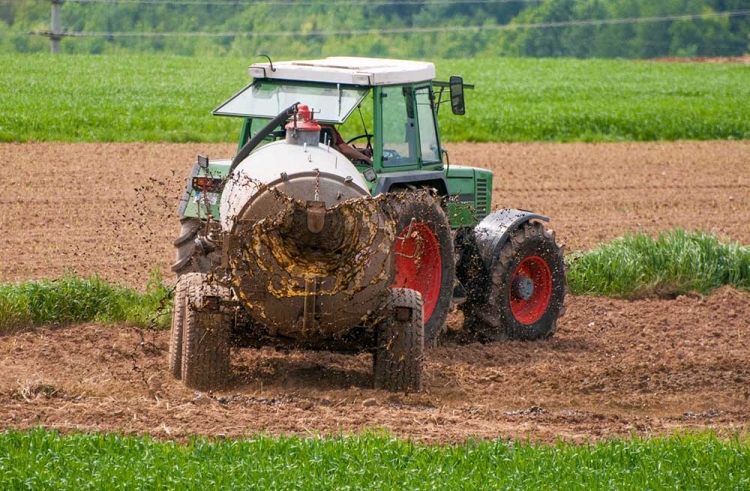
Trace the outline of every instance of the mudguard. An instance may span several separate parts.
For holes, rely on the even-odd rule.
[[[494,212],[483,219],[473,230],[470,234],[470,242],[474,253],[478,255],[485,270],[490,271],[503,246],[515,229],[524,223],[534,219],[549,222],[549,218],[526,210],[512,209],[503,209]]]
[[[211,160],[206,167],[196,161],[188,178],[186,187],[178,207],[178,216],[183,217],[196,218],[205,220],[210,212],[214,220],[219,221],[220,217],[219,210],[219,202],[220,192],[206,192],[205,195],[201,192],[193,188],[193,179],[197,177],[209,177],[220,182],[227,177],[230,164],[230,160]]]
[[[487,289],[482,285],[488,285],[491,280],[490,275],[493,265],[499,256],[500,252],[514,230],[523,224],[534,219],[548,222],[549,218],[526,210],[510,209],[503,209],[491,213],[472,229],[464,228],[458,230],[456,238],[456,250],[458,254],[456,268],[456,276],[463,288],[468,299],[481,302],[486,301]],[[454,289],[454,297],[464,295],[458,295]]]

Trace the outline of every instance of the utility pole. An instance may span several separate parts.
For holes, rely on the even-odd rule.
[[[48,37],[51,41],[51,48],[50,50],[52,54],[60,54],[60,40],[64,37],[81,36],[81,33],[75,32],[63,32],[61,25],[60,14],[61,6],[64,4],[65,0],[51,0],[52,7],[51,14],[51,29],[43,31],[31,31],[27,33],[30,35],[36,35]]]
[[[61,7],[65,0],[52,0],[51,23],[51,28],[49,36],[51,41],[51,54],[60,54],[60,40],[62,36],[62,30],[60,20],[60,13]]]

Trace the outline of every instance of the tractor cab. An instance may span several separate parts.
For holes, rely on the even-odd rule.
[[[254,81],[215,110],[214,115],[242,117],[244,121],[239,144],[240,148],[285,108],[298,102],[310,106],[317,121],[322,124],[321,143],[335,145],[339,133],[343,141],[372,160],[352,160],[368,181],[372,194],[388,191],[400,178],[394,178],[394,173],[409,173],[409,182],[425,181],[444,195],[449,192],[444,175],[444,151],[441,147],[436,116],[441,103],[450,101],[454,114],[464,114],[463,83],[460,77],[452,77],[450,82],[435,82],[435,66],[428,62],[346,57],[335,57],[320,60],[258,63],[248,67]],[[283,131],[279,129],[266,137],[269,142],[283,137]],[[447,88],[450,92],[450,98],[443,96]],[[431,173],[420,176],[420,171]]]

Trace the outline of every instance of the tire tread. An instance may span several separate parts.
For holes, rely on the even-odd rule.
[[[183,341],[182,366],[182,381],[187,387],[200,390],[211,390],[223,386],[229,378],[230,330],[221,312],[203,312],[203,298],[209,295],[226,297],[221,287],[206,284],[207,275],[199,273],[190,273],[185,276],[187,289]]]
[[[169,371],[173,378],[180,380],[182,372],[182,362],[183,340],[185,312],[186,298],[186,283],[183,277],[178,279],[175,287],[174,300],[174,306],[171,331],[170,333],[169,354]]]
[[[424,349],[423,301],[420,293],[410,289],[395,288],[390,290],[387,305],[386,319],[378,327],[377,342],[374,363],[374,384],[376,388],[392,391],[420,392],[422,388],[422,380]],[[404,307],[412,309],[412,317],[410,321],[399,322],[395,318],[396,307]]]

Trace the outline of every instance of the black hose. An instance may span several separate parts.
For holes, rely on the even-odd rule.
[[[232,161],[228,172],[231,173],[259,144],[279,126],[281,125],[294,114],[295,108],[298,103],[295,103],[280,113],[265,126],[256,133],[238,152]]]

